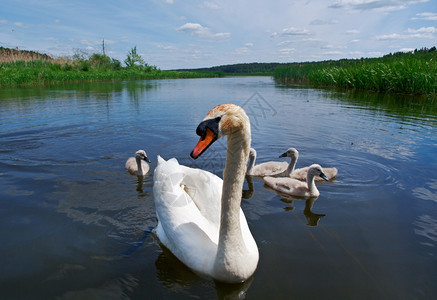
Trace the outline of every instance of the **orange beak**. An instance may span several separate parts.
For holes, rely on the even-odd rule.
[[[210,146],[217,138],[213,131],[208,128],[206,128],[206,132],[204,136],[201,137],[199,141],[190,154],[193,159],[196,159]]]

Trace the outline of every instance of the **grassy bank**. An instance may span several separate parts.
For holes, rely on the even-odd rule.
[[[138,64],[133,63],[128,67],[123,67],[118,60],[112,59],[105,55],[95,54],[86,59],[82,57],[74,58],[60,58],[54,59],[46,55],[45,56],[31,51],[21,52],[15,50],[2,48],[0,52],[0,86],[35,85],[54,84],[68,82],[103,81],[114,80],[151,79],[176,78],[185,78],[216,77],[220,76],[219,72],[201,72],[179,71],[162,71],[154,66],[150,66],[144,63]]]
[[[98,81],[115,80],[150,79],[177,78],[214,77],[218,75],[211,73],[207,74],[205,73],[169,71],[153,70],[146,71],[130,68],[125,68],[116,70],[108,69],[101,69],[89,68],[85,70],[78,69],[42,61],[35,61],[29,62],[17,61],[17,62],[5,64],[0,66],[0,86],[31,85],[35,85],[50,84],[66,82]]]
[[[282,66],[277,67],[274,74],[275,79],[291,82],[302,82],[311,84],[317,86],[330,86],[351,89],[413,94],[428,94],[435,95],[437,92],[437,52],[435,47],[428,49],[424,49],[410,53],[399,53],[391,54],[378,58],[374,58],[350,60],[329,61],[309,63],[299,63]]]

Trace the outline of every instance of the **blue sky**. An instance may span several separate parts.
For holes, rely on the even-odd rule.
[[[208,67],[227,64],[257,62],[296,62],[348,58],[373,57],[399,51],[407,51],[417,48],[437,46],[437,0],[269,0],[263,1],[251,0],[196,1],[190,0],[139,0],[135,1],[113,0],[60,1],[56,0],[1,0],[0,5],[0,46],[28,50],[34,50],[55,56],[69,56],[79,52],[91,54],[102,52],[102,40],[105,40],[106,54],[123,62],[130,49],[135,46],[147,63],[163,69]]]

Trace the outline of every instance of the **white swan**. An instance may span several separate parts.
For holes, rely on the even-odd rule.
[[[246,281],[253,274],[257,266],[259,255],[257,246],[248,226],[245,216],[240,207],[243,187],[251,139],[249,118],[241,107],[233,104],[225,104],[214,107],[199,125],[196,132],[201,138],[191,153],[191,157],[197,159],[215,140],[227,135],[227,147],[226,162],[222,180],[216,176],[208,172],[179,165],[176,159],[165,161],[159,157],[157,167],[154,173],[154,185],[153,190],[158,221],[156,233],[162,243],[182,262],[197,273],[209,276],[218,281],[234,283]]]
[[[318,197],[320,194],[315,184],[314,179],[315,176],[319,176],[328,182],[328,179],[325,175],[321,166],[317,164],[314,164],[309,167],[307,174],[307,180],[306,182],[298,180],[293,178],[287,177],[264,177],[263,179],[266,185],[272,189],[278,192],[289,195],[301,197]]]
[[[150,161],[147,156],[146,152],[143,150],[139,150],[135,153],[135,157],[130,157],[126,162],[125,167],[128,172],[133,175],[143,176],[147,174],[149,170],[149,165]]]
[[[302,168],[296,169],[295,170],[295,166],[299,155],[299,153],[296,148],[291,147],[286,152],[278,157],[290,157],[290,162],[284,174],[285,176],[304,181],[306,180],[309,167],[310,166]],[[323,172],[329,180],[333,178],[337,175],[338,171],[334,166],[329,168],[323,168]],[[324,179],[319,176],[315,176],[315,181],[323,181]]]
[[[256,156],[256,150],[250,147],[249,160],[249,164],[247,170],[247,175],[252,176],[257,176],[261,177],[266,176],[277,176],[283,173],[288,168],[288,163],[284,162],[278,162],[272,161],[266,162],[256,165],[255,166]]]

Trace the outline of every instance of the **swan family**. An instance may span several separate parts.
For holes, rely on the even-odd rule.
[[[190,155],[193,159],[197,159],[218,139],[227,137],[226,161],[223,173],[223,179],[205,170],[180,165],[176,158],[165,160],[159,155],[153,177],[153,190],[157,221],[155,232],[161,243],[167,248],[182,262],[196,273],[225,283],[240,283],[250,278],[256,270],[259,259],[258,247],[249,227],[244,213],[241,208],[243,186],[246,175],[261,177],[267,186],[280,192],[289,194],[293,191],[304,197],[316,197],[320,194],[315,185],[315,176],[328,180],[321,166],[314,164],[306,169],[306,182],[292,177],[297,157],[289,156],[292,162],[271,162],[255,165],[256,152],[251,146],[251,130],[249,118],[243,108],[234,104],[222,104],[211,109],[197,127],[196,133],[200,138]],[[137,172],[144,174],[143,156],[136,155]],[[274,176],[286,175],[284,178]]]

